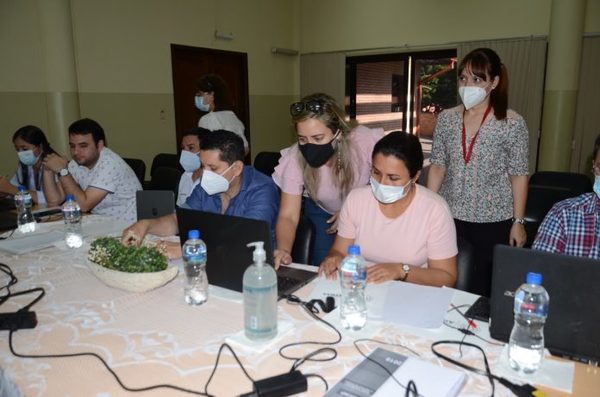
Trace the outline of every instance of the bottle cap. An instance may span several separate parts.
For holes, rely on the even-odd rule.
[[[357,245],[350,245],[348,248],[347,253],[350,255],[360,255],[360,247]]]
[[[253,261],[258,264],[259,263],[263,264],[266,260],[266,253],[264,249],[264,242],[262,241],[258,241],[256,242],[248,243],[247,246],[250,247],[255,247],[254,251],[253,252]]]
[[[199,239],[200,235],[200,234],[199,230],[195,230],[195,229],[193,230],[189,230],[188,233],[188,239]]]
[[[21,185],[18,186],[18,191],[21,192],[22,192],[26,190],[25,186]]]
[[[526,278],[526,283],[529,284],[537,285],[541,285],[543,279],[542,274],[533,272],[528,272]]]
[[[75,201],[74,195],[72,194],[67,194],[66,197],[66,201]]]

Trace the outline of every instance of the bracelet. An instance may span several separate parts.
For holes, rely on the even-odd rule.
[[[512,222],[514,224],[512,225],[517,224],[525,225],[526,222],[524,218],[512,218]]]

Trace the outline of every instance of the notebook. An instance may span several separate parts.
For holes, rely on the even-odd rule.
[[[515,290],[525,281],[527,272],[532,271],[541,273],[543,277],[542,284],[550,296],[549,313],[544,329],[545,345],[551,353],[584,362],[600,362],[600,287],[600,260],[501,245],[496,245],[494,252],[494,259],[490,308],[490,335],[499,340],[508,341],[514,320],[513,307]]]
[[[347,374],[332,388],[326,393],[324,397],[368,397],[413,395],[405,392],[405,387],[411,379],[415,383],[419,396],[441,396],[450,397],[458,395],[466,381],[466,375],[458,370],[429,362],[416,357],[410,357],[384,349],[378,347]],[[390,377],[392,372],[396,381]]]
[[[179,228],[179,233],[181,244],[187,239],[188,231],[192,229],[198,229],[201,234],[201,239],[207,244],[207,274],[210,284],[240,292],[243,290],[243,275],[248,266],[253,262],[252,258],[253,248],[246,245],[251,242],[263,241],[267,257],[267,263],[273,264],[273,256],[271,231],[267,222],[258,220],[180,208],[176,208],[176,212]],[[278,294],[280,299],[284,296],[292,293],[306,284],[316,277],[318,273],[287,267],[280,267],[277,272],[278,280]]]
[[[145,219],[151,219],[174,213],[175,207],[175,200],[173,191],[169,190],[140,190],[136,192],[136,200],[137,218],[138,220]]]

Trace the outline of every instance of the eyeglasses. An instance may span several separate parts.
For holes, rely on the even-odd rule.
[[[290,114],[293,116],[297,116],[304,111],[308,111],[314,113],[323,114],[325,107],[325,103],[317,100],[311,100],[306,102],[296,102],[290,105]]]

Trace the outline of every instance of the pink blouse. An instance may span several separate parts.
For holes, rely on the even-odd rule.
[[[367,261],[375,263],[383,263],[387,262],[400,263],[426,268],[429,259],[437,260],[450,258],[457,255],[457,242],[454,222],[448,206],[441,196],[420,185],[415,185],[416,194],[409,206],[403,214],[396,218],[388,218],[382,213],[376,200],[369,186],[353,190],[348,196],[340,213],[338,227],[338,235],[345,238],[354,240],[354,244],[360,245],[362,255]]]
[[[352,156],[352,164],[355,176],[352,188],[367,185],[370,176],[372,151],[375,144],[384,134],[384,129],[370,129],[363,126],[359,126],[352,130],[349,136]],[[303,174],[298,159],[301,155],[297,143],[281,151],[281,158],[272,176],[275,183],[287,194],[308,196],[304,186]],[[336,184],[331,167],[325,165],[319,168],[317,194],[312,199],[323,209],[331,214],[339,212],[346,197],[342,197]]]

